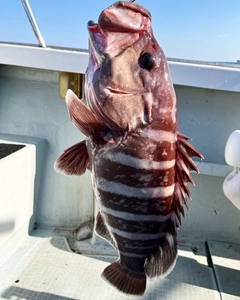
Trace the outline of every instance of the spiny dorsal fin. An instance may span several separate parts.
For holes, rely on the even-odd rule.
[[[195,170],[198,174],[199,172],[199,171],[196,165],[188,154],[182,147],[178,147],[178,155],[187,167],[189,171],[191,170]]]
[[[187,183],[189,182],[195,186],[195,184],[191,176],[190,171],[193,170],[199,173],[199,170],[195,164],[192,159],[193,155],[203,159],[203,157],[200,152],[187,142],[188,137],[178,132],[177,137],[177,143],[176,166],[176,180],[174,194],[174,198],[173,205],[172,209],[174,214],[174,222],[177,227],[181,224],[181,215],[185,216],[184,215],[184,210],[183,206],[184,204],[188,209],[188,205],[185,193],[191,201],[191,195]]]
[[[187,141],[189,138],[186,136],[179,133],[177,135],[177,147],[182,147],[186,152],[190,158],[194,156],[196,156],[202,159],[203,159],[203,157],[201,153],[195,148],[190,144]]]

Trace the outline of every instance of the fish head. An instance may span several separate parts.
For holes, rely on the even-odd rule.
[[[143,7],[135,3],[119,1],[114,4],[102,12],[99,17],[98,24],[91,21],[88,24],[89,38],[89,52],[90,56],[89,63],[86,73],[86,81],[85,90],[86,98],[91,109],[96,115],[102,123],[111,128],[123,131],[129,131],[138,129],[143,127],[150,123],[155,122],[161,123],[161,111],[165,112],[164,119],[176,123],[176,103],[175,96],[165,56],[153,35],[151,24],[151,14]]]

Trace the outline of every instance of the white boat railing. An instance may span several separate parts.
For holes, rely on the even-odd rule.
[[[35,36],[37,39],[39,46],[40,46],[44,48],[46,47],[46,45],[40,31],[36,21],[30,5],[28,1],[29,0],[21,0],[22,4],[27,15],[29,21],[34,32]]]

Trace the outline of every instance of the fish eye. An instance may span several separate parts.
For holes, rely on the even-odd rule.
[[[139,63],[141,67],[150,71],[154,66],[154,60],[153,56],[149,53],[144,53],[140,56],[139,61]]]

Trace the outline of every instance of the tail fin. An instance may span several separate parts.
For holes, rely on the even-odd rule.
[[[136,273],[128,270],[124,268],[120,265],[119,261],[113,263],[106,268],[105,269],[102,274],[102,276],[104,279],[115,287],[120,291],[127,294],[134,295],[139,295],[139,296],[143,295],[146,288],[146,275],[142,273]]]

